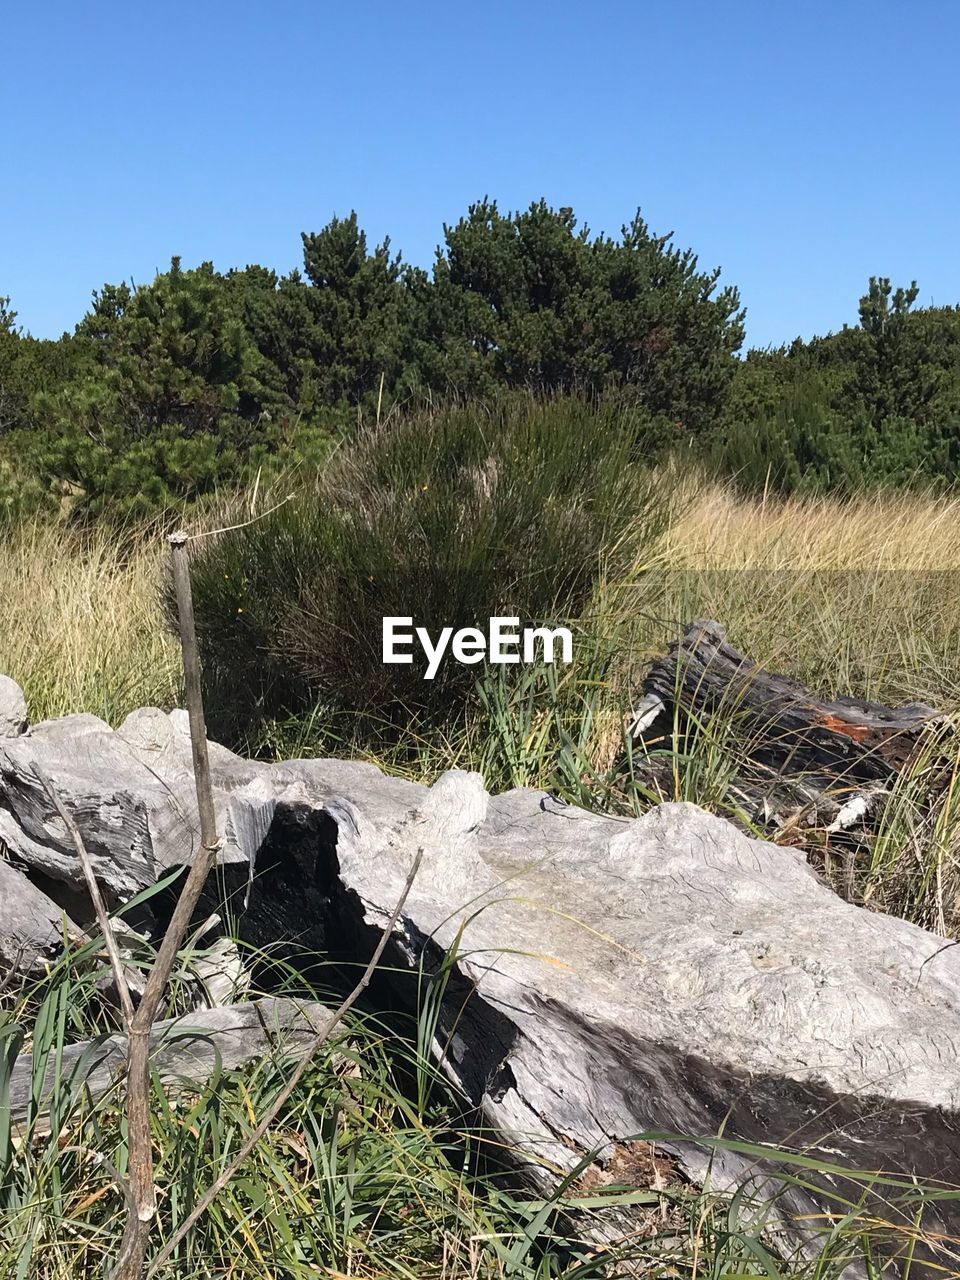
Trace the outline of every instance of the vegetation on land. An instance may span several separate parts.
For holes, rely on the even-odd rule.
[[[852,693],[891,703],[922,699],[952,715],[960,709],[960,499],[943,493],[746,499],[731,485],[666,468],[646,477],[641,494],[657,494],[657,507],[641,506],[633,530],[596,512],[576,532],[618,536],[617,556],[597,554],[574,584],[575,663],[570,667],[463,669],[428,702],[404,704],[381,679],[379,613],[388,598],[362,574],[344,574],[340,588],[376,592],[336,611],[337,565],[329,599],[322,582],[325,537],[347,538],[362,559],[375,554],[399,569],[389,588],[417,608],[431,600],[474,617],[498,601],[491,577],[460,572],[471,556],[483,567],[489,560],[496,521],[451,523],[477,459],[452,473],[452,506],[421,492],[421,471],[413,465],[405,485],[361,484],[383,474],[397,480],[409,451],[402,432],[382,456],[362,443],[337,469],[357,506],[343,509],[329,526],[303,498],[260,520],[290,489],[258,493],[205,514],[207,528],[255,521],[219,540],[199,539],[194,559],[196,605],[207,662],[211,730],[244,750],[269,757],[349,753],[429,781],[447,767],[479,768],[492,789],[528,784],[552,789],[581,804],[632,813],[657,798],[631,790],[629,776],[612,769],[623,749],[623,722],[646,666],[693,616],[716,616],[742,651],[831,697]],[[39,521],[6,533],[0,558],[0,667],[24,685],[34,719],[83,709],[116,724],[140,705],[174,706],[182,702],[175,645],[164,622],[162,539],[158,529],[81,529]],[[930,807],[931,762],[921,761],[889,802],[871,864],[861,868],[861,890],[869,901],[952,935],[960,893],[960,832],[951,788]],[[692,743],[677,741],[672,797],[724,810],[724,783],[737,769],[738,736],[718,721]],[[564,488],[560,461],[534,495],[552,491],[558,514],[567,502],[581,520],[592,477]],[[549,608],[548,581],[523,578],[535,558],[521,545],[514,558],[499,561],[505,595],[515,578]],[[495,515],[514,532],[521,517],[538,530],[539,507],[508,486]],[[433,431],[473,431],[476,419],[439,414]],[[562,405],[545,412],[528,405],[537,430],[557,431]],[[311,608],[350,643],[331,644],[310,625]],[[452,547],[461,555],[448,582],[440,570]],[[344,521],[348,509],[366,512],[364,526]],[[423,529],[443,531],[431,554]],[[574,404],[575,436],[589,431]],[[224,698],[232,681],[244,685],[243,696]],[[313,530],[317,540],[300,547],[300,529]]]
[[[263,754],[359,753],[428,780],[448,766],[480,767],[493,787],[534,783],[583,803],[629,813],[654,801],[604,770],[621,743],[622,718],[641,668],[695,613],[721,616],[744,649],[831,694],[855,690],[891,700],[921,696],[954,712],[959,703],[960,501],[948,495],[744,498],[728,485],[666,468],[646,480],[663,499],[663,516],[640,525],[614,573],[591,576],[588,596],[576,600],[582,622],[577,662],[570,668],[532,669],[509,681],[484,675],[476,692],[450,699],[441,718],[416,722],[400,737],[372,710],[350,718],[324,700],[285,716],[262,713],[248,725],[249,746]],[[583,1242],[561,1206],[589,1215],[598,1203],[571,1184],[545,1205],[524,1198],[489,1158],[487,1145],[425,1059],[430,1029],[412,1026],[402,1040],[360,1015],[304,1080],[277,1124],[161,1275],[302,1277],[327,1274],[545,1278],[600,1276],[613,1259]],[[140,704],[177,705],[182,699],[175,645],[164,624],[162,539],[158,528],[80,527],[37,520],[6,532],[0,557],[0,666],[25,685],[33,717],[91,710],[116,723]],[[876,1174],[854,1175],[851,1193],[823,1229],[824,1254],[816,1265],[772,1255],[763,1235],[764,1213],[747,1190],[736,1195],[675,1184],[641,1191],[615,1185],[601,1197],[649,1204],[647,1227],[622,1253],[651,1274],[837,1275],[850,1259],[872,1258],[883,1245],[909,1255],[923,1237],[919,1223],[927,1197],[956,1192],[876,1183]],[[92,1273],[115,1252],[123,1211],[108,1170],[88,1153],[103,1152],[122,1172],[126,1147],[115,1098],[91,1108],[64,1099],[55,1138],[37,1123],[28,1135],[0,1134],[0,1259],[4,1273],[50,1280]],[[210,1090],[155,1106],[154,1139],[162,1197],[159,1241],[170,1235],[282,1086],[282,1064],[212,1080]],[[889,802],[872,866],[861,868],[866,900],[953,934],[960,832],[955,803],[927,804],[928,764],[922,761]],[[57,1044],[112,1029],[114,1015],[91,986],[92,949],[71,952],[41,988],[6,992],[0,1024],[5,1063],[19,1047],[55,1056]],[[677,740],[674,797],[722,808],[723,784],[736,763],[737,738],[717,722],[692,741]],[[289,491],[285,486],[197,515],[198,529],[254,520]],[[218,597],[203,594],[223,549],[207,538],[197,542],[198,600],[217,617]],[[375,460],[361,446],[340,464],[352,477],[354,498],[379,492],[358,482]],[[391,529],[397,508],[375,500],[370,510]],[[402,434],[386,467],[392,477],[403,453]],[[880,1218],[866,1201],[879,1193],[889,1206]],[[585,490],[575,486],[562,496],[576,506]],[[246,531],[276,531],[269,517]],[[540,421],[558,423],[556,403]],[[800,1152],[795,1177],[809,1176]]]
[[[505,388],[623,394],[663,436],[684,422],[690,430],[703,431],[718,422],[743,334],[737,291],[718,287],[719,272],[701,272],[695,255],[652,233],[638,214],[616,240],[578,229],[572,211],[535,204],[524,213],[504,216],[493,202],[481,201],[445,233],[432,273],[408,266],[384,244],[371,248],[354,214],[303,238],[304,269],[282,278],[260,266],[218,273],[210,263],[185,271],[178,260],[147,286],[104,285],[74,333],[54,344],[19,335],[10,306],[0,312],[0,435],[8,468],[18,465],[0,492],[0,504],[23,508],[22,470],[30,475],[35,500],[67,499],[80,513],[143,514],[253,477],[261,467],[320,459],[362,419],[379,419],[393,408],[456,395],[488,397]]]
[[[602,580],[622,578],[665,525],[668,506],[650,474],[634,463],[638,425],[622,408],[601,409],[569,396],[545,402],[517,394],[489,408],[464,404],[420,413],[364,434],[338,454],[317,478],[295,484],[292,494],[265,495],[265,513],[199,545],[192,563],[195,606],[207,681],[209,722],[228,737],[249,737],[258,713],[267,718],[294,717],[324,704],[334,718],[369,718],[374,738],[408,736],[412,724],[459,714],[470,698],[478,669],[447,661],[433,680],[425,680],[423,664],[383,666],[380,622],[387,616],[408,616],[435,633],[443,627],[485,627],[491,616],[518,616],[524,625],[580,615]]]
[[[450,398],[490,401],[506,390],[600,396],[630,411],[647,459],[692,455],[751,490],[839,491],[920,481],[951,484],[960,462],[960,307],[916,308],[918,291],[876,276],[859,303],[859,323],[831,335],[739,357],[745,318],[737,290],[636,216],[614,237],[591,235],[568,208],[554,209],[542,201],[511,215],[484,199],[445,231],[431,272],[410,266],[385,243],[371,247],[354,213],[303,237],[303,268],[283,277],[263,265],[218,272],[210,262],[187,270],[178,259],[147,285],[104,284],[72,334],[45,342],[21,333],[9,299],[0,302],[0,519],[58,506],[78,517],[148,515],[298,464],[315,466],[359,427]]]
[[[624,765],[623,720],[644,667],[693,616],[718,617],[742,650],[830,696],[854,692],[887,702],[923,698],[954,716],[960,709],[960,502],[952,487],[960,460],[960,308],[915,309],[917,292],[872,279],[854,329],[737,360],[744,320],[737,294],[637,218],[614,240],[580,231],[571,211],[539,204],[512,216],[483,200],[446,231],[432,274],[405,265],[387,243],[370,249],[354,215],[303,238],[304,270],[282,278],[265,268],[172,267],[147,286],[105,285],[73,335],[47,343],[20,333],[8,302],[0,310],[0,669],[24,685],[33,719],[86,710],[117,724],[137,706],[181,704],[180,663],[169,625],[162,535],[174,513],[198,533],[192,567],[213,734],[262,757],[349,753],[430,782],[446,767],[479,768],[491,789],[533,784],[590,807],[629,815],[661,799],[690,799],[722,813],[744,744],[728,718],[673,732],[669,787],[651,795]],[[585,1244],[559,1202],[587,1215],[599,1205],[572,1183],[547,1205],[520,1197],[427,1057],[432,999],[404,1037],[359,1014],[299,1086],[279,1121],[159,1276],[591,1277],[617,1260]],[[71,950],[39,986],[0,992],[0,1274],[49,1280],[94,1274],[115,1251],[123,1213],[106,1158],[123,1174],[128,1147],[115,1097],[92,1107],[62,1091],[49,1134],[36,1106],[25,1134],[4,1128],[2,1103],[10,1062],[21,1048],[55,1059],[59,1044],[116,1029],[115,1015],[93,983],[95,943]],[[913,1256],[927,1199],[957,1193],[852,1174],[815,1264],[772,1254],[749,1190],[611,1188],[602,1196],[649,1207],[648,1231],[624,1244],[624,1256],[650,1275],[838,1276],[852,1259],[876,1274],[881,1246]],[[869,857],[855,870],[862,900],[955,938],[960,934],[960,765],[956,740],[944,735],[887,795]],[[270,1062],[169,1102],[157,1091],[153,1141],[163,1195],[159,1236],[168,1239],[282,1087],[282,1064]],[[413,613],[425,626],[468,625],[498,612],[574,626],[577,658],[571,667],[453,669],[428,690],[410,669],[381,667],[380,617]],[[272,986],[294,989],[303,979],[266,958]],[[882,1220],[866,1208],[868,1191],[887,1200]]]
[[[309,1280],[319,1276],[424,1280],[581,1280],[621,1274],[696,1278],[708,1274],[834,1280],[853,1262],[880,1270],[884,1248],[907,1262],[924,1244],[924,1209],[960,1192],[872,1172],[846,1171],[822,1230],[823,1253],[815,1263],[776,1255],[765,1238],[774,1208],[747,1185],[736,1191],[686,1185],[660,1160],[656,1185],[642,1188],[618,1182],[598,1187],[573,1175],[550,1200],[537,1200],[521,1192],[499,1161],[497,1148],[451,1090],[429,1055],[443,971],[422,979],[431,990],[416,1021],[386,1025],[359,1011],[314,1062],[280,1115],[213,1206],[188,1232],[169,1260],[147,1273],[157,1280]],[[40,984],[0,995],[0,1100],[8,1086],[15,1053],[32,1050],[37,1067],[27,1121],[14,1128],[0,1105],[0,1274],[28,1280],[66,1280],[103,1275],[117,1252],[125,1207],[114,1183],[128,1171],[122,1100],[114,1090],[92,1104],[66,1075],[44,1096],[40,1082],[65,1045],[118,1031],[118,1011],[103,999],[101,941],[70,949]],[[282,1090],[291,1067],[279,1056],[242,1071],[215,1073],[202,1088],[155,1090],[152,1135],[159,1193],[156,1249],[170,1239]],[[587,1239],[595,1213],[629,1207],[637,1229],[614,1248]],[[308,997],[300,976],[268,955],[259,956],[261,972],[270,989]],[[785,1156],[787,1185],[805,1186],[816,1171],[802,1152]],[[202,957],[196,946],[184,953],[172,994],[174,1004],[189,995],[190,966]],[[759,1146],[745,1148],[762,1160],[770,1151]]]
[[[859,325],[806,343],[799,340],[781,350],[750,353],[740,366],[725,414],[725,429],[713,448],[716,461],[748,490],[773,487],[783,492],[856,491],[866,484],[885,487],[954,482],[960,466],[960,306],[913,310],[918,293],[916,283],[893,290],[888,278],[873,278],[859,305]]]

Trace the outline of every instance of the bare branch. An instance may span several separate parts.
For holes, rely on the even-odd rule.
[[[131,993],[117,943],[114,929],[100,891],[87,850],[77,824],[63,803],[52,782],[38,763],[34,761],[33,770],[45,789],[74,843],[110,962],[126,1030],[130,1030],[135,1014]]]
[[[220,848],[209,764],[193,606],[186,546],[187,534],[180,532],[169,537],[179,625],[201,840],[148,977],[140,1003],[130,1027],[128,1039],[127,1087],[127,1115],[130,1179],[136,1211],[128,1212],[117,1262],[111,1273],[111,1280],[141,1280],[151,1224],[157,1210],[151,1139],[150,1083],[150,1051],[152,1026],[204,885]]]

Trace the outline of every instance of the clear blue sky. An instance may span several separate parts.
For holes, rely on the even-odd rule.
[[[187,266],[209,258],[221,269],[257,261],[284,271],[300,263],[300,234],[354,208],[373,240],[388,234],[407,259],[429,266],[443,226],[485,193],[512,210],[544,195],[554,205],[569,204],[593,230],[616,231],[639,205],[654,231],[669,231],[742,290],[751,345],[777,343],[855,322],[857,302],[871,273],[920,282],[920,302],[960,302],[960,94],[957,89],[960,7],[956,0],[815,3],[564,0],[403,3],[212,0],[132,3],[38,0],[32,5],[7,3],[0,24],[0,294],[10,294],[22,324],[39,336],[56,336],[81,318],[93,289],[108,280],[147,280],[179,253]]]

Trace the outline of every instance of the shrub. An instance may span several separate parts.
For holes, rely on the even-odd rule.
[[[863,454],[868,427],[857,435],[852,422],[842,422],[837,412],[830,407],[828,390],[821,378],[809,375],[782,384],[775,406],[759,410],[753,417],[738,417],[729,423],[723,435],[705,454],[706,461],[715,465],[720,472],[734,475],[740,489],[747,493],[770,489],[783,494],[826,491],[852,492],[863,484]]]
[[[363,434],[315,480],[262,519],[200,544],[193,566],[197,618],[213,722],[232,739],[250,729],[254,710],[274,717],[320,703],[394,725],[456,712],[465,705],[480,669],[446,662],[434,681],[422,680],[422,666],[382,665],[382,617],[407,614],[433,634],[442,626],[482,625],[491,615],[516,615],[525,623],[578,616],[604,572],[624,574],[665,524],[666,505],[635,458],[638,424],[630,415],[571,398],[547,402],[520,395],[494,404],[448,407]]]
[[[916,284],[894,290],[887,278],[871,278],[868,291],[860,300],[860,324],[808,342],[797,339],[788,347],[750,353],[737,367],[722,424],[705,456],[724,472],[735,474],[742,489],[851,493],[862,489],[956,484],[960,466],[960,306],[910,310],[917,294]]]
[[[78,330],[77,340],[87,345],[87,363],[60,389],[32,397],[37,428],[31,460],[41,473],[72,488],[83,511],[129,518],[150,515],[185,498],[190,499],[244,478],[248,463],[255,468],[272,446],[271,424],[243,412],[242,397],[252,359],[249,340],[220,280],[209,263],[194,271],[182,271],[176,258],[171,269],[145,289],[106,285]]]
[[[553,209],[542,199],[523,211],[503,213],[493,200],[475,202],[456,225],[448,226],[424,298],[429,337],[420,357],[426,383],[481,392],[492,386],[600,393],[630,390],[647,413],[681,423],[695,436],[716,426],[725,405],[744,333],[739,295],[735,287],[719,287],[720,271],[703,271],[694,252],[675,247],[671,235],[655,235],[638,212],[617,237],[593,236],[568,207]],[[407,278],[416,291],[415,274]]]
[[[51,510],[54,505],[52,496],[39,477],[15,458],[13,450],[0,446],[0,533],[19,525]]]

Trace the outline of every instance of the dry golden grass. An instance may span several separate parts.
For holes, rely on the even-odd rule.
[[[658,649],[683,621],[709,615],[725,625],[734,644],[763,663],[793,675],[829,695],[851,694],[893,702],[922,698],[950,710],[960,709],[960,498],[919,494],[860,495],[849,498],[744,498],[731,487],[691,475],[677,483],[678,511],[663,545],[671,568],[640,588],[660,623],[651,639]]]
[[[179,689],[179,665],[176,645],[164,629],[158,596],[164,543],[158,534],[121,535],[100,528],[81,539],[54,525],[37,522],[0,537],[0,671],[13,677],[25,690],[32,720],[88,710],[115,724],[136,707],[146,705],[175,706]]]
[[[667,536],[665,549],[693,567],[723,569],[918,571],[960,570],[960,497],[911,493],[861,494],[849,498],[803,497],[779,499],[774,496],[746,498],[732,487],[692,474],[677,484],[680,514]]]
[[[960,707],[960,498],[914,494],[828,498],[744,498],[731,487],[691,474],[663,478],[677,493],[676,518],[650,560],[659,566],[640,578],[627,606],[642,622],[634,631],[641,661],[665,645],[684,621],[710,615],[726,625],[732,641],[752,656],[832,694],[851,693],[893,701],[921,697],[953,710]],[[24,685],[33,719],[80,710],[92,711],[115,724],[137,705],[173,705],[179,696],[176,647],[164,628],[158,597],[165,543],[158,531],[117,534],[100,528],[82,538],[42,522],[0,536],[0,669]]]

